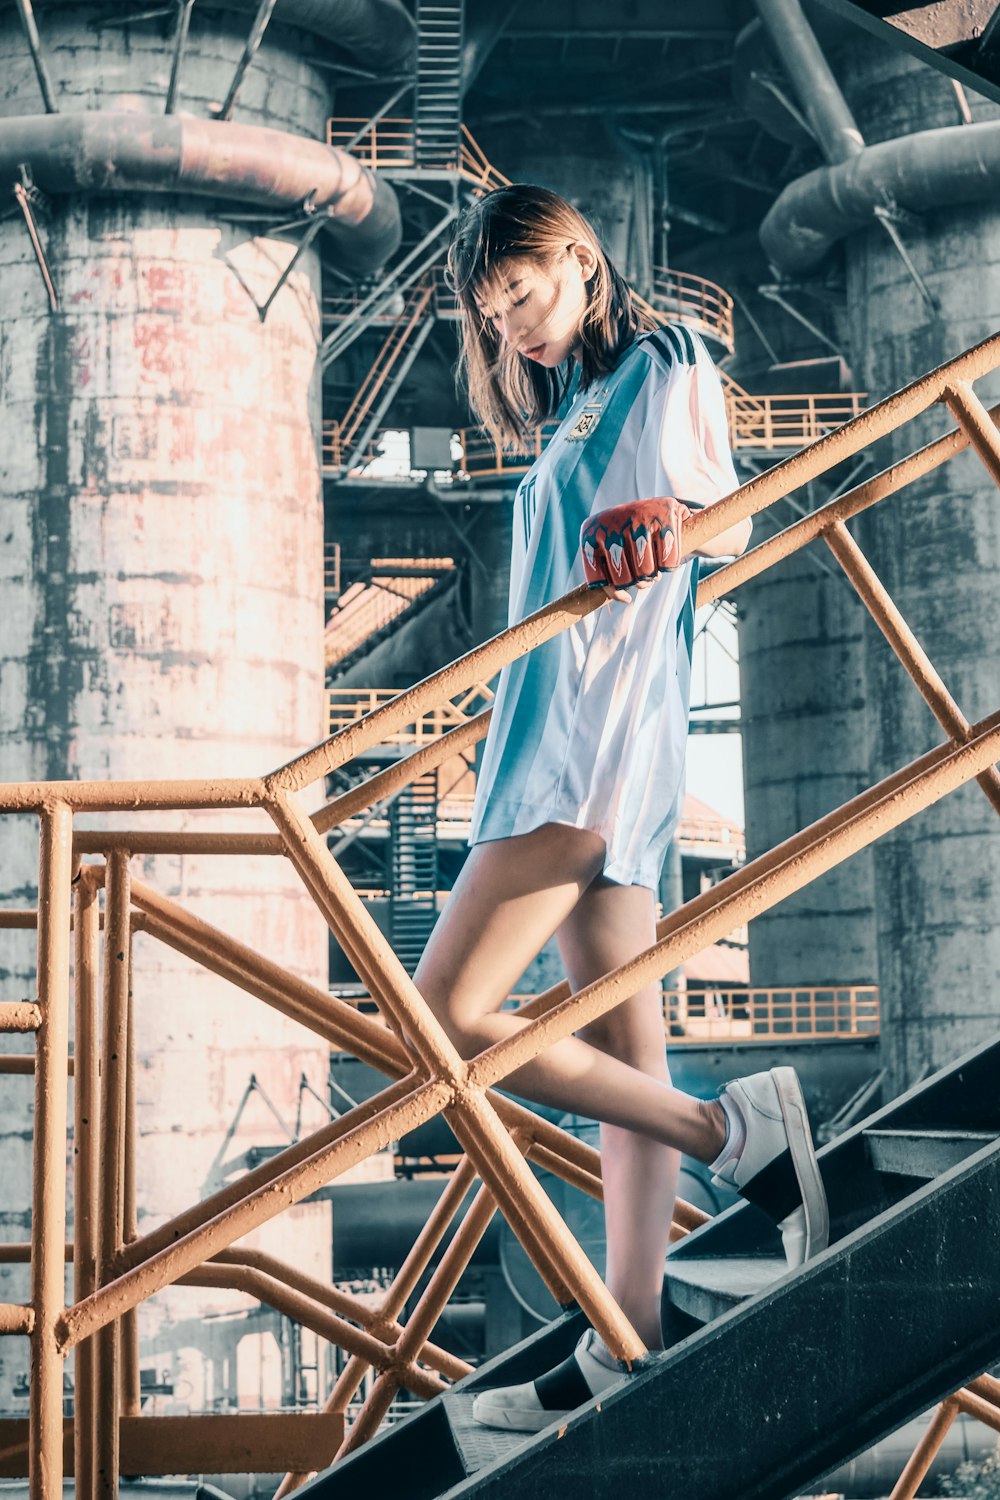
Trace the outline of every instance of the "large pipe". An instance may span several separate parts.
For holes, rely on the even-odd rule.
[[[780,270],[795,273],[811,268],[842,238],[875,222],[878,210],[899,209],[917,212],[981,200],[995,193],[1000,179],[1000,121],[926,130],[867,147],[798,0],[756,0],[762,23],[831,165],[810,172],[784,189],[761,222],[759,239],[770,262]],[[749,26],[741,39],[744,52],[761,42],[760,30]]]
[[[416,27],[414,21],[399,0],[278,0],[274,15],[274,21],[310,32],[346,50],[359,63],[381,74],[406,69],[413,59],[416,43]],[[255,15],[259,0],[199,0],[197,11],[220,10]],[[6,0],[7,7],[12,7],[15,0]]]
[[[921,132],[866,147],[849,161],[815,170],[786,187],[759,226],[761,243],[770,261],[780,269],[795,273],[809,268],[821,260],[839,239],[874,222],[876,209],[888,206],[918,212],[994,198],[1000,186],[1000,121],[993,120],[967,126],[946,127]]]
[[[330,213],[325,226],[346,266],[366,270],[376,268],[392,255],[402,239],[399,206],[393,189],[352,156],[322,142],[271,128],[173,115],[166,116],[98,111],[74,114],[28,116],[0,121],[0,184],[13,184],[26,163],[35,186],[47,193],[190,192],[294,211],[307,202],[319,213]]]
[[[756,6],[762,22],[794,85],[804,113],[828,161],[834,163],[849,161],[863,149],[864,143],[857,125],[798,0],[756,0]]]

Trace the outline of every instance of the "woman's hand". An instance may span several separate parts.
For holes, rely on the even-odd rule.
[[[660,572],[676,568],[682,560],[682,524],[692,513],[683,503],[671,497],[659,497],[605,509],[588,518],[581,529],[580,538],[586,582],[592,587],[602,587],[608,599],[630,604],[632,597],[625,591],[626,585],[635,584],[640,588],[648,587]]]

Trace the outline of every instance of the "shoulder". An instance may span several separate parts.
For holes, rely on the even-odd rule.
[[[639,336],[630,352],[631,357],[646,360],[660,375],[671,375],[682,369],[695,367],[698,362],[699,347],[702,343],[700,336],[681,322],[673,322]]]

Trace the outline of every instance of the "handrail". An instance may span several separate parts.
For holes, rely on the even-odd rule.
[[[616,1355],[633,1361],[644,1347],[531,1172],[526,1156],[599,1195],[596,1155],[528,1110],[490,1091],[514,1070],[733,930],[964,784],[976,779],[994,809],[1000,809],[1000,709],[973,725],[964,717],[843,523],[970,446],[1000,484],[999,412],[985,410],[971,383],[1000,365],[998,334],[910,384],[693,517],[685,537],[691,552],[940,402],[959,426],[712,575],[699,589],[699,601],[718,596],[821,535],[946,732],[937,746],[659,921],[654,945],[573,996],[562,983],[522,1007],[526,1026],[467,1062],[460,1057],[326,846],[325,829],[483,737],[488,709],[309,816],[296,793],[479,683],[604,604],[599,590],[576,589],[264,776],[148,781],[40,781],[0,785],[0,813],[33,813],[40,821],[37,1007],[31,1313],[4,1311],[3,1325],[30,1335],[34,1359],[28,1418],[32,1500],[49,1500],[62,1486],[62,1361],[67,1350],[98,1333],[95,1359],[78,1365],[78,1459],[84,1474],[97,1453],[114,1474],[119,1373],[125,1400],[137,1399],[134,1359],[120,1361],[122,1343],[135,1354],[133,1309],[353,1165],[444,1110],[481,1188],[416,1313],[396,1340],[345,1446],[354,1447],[375,1429],[395,1391],[405,1382],[479,1234],[498,1206],[559,1301],[575,1299]],[[81,1130],[75,1167],[78,1210],[101,1179],[134,1192],[134,1123],[129,1110],[127,1031],[130,933],[139,928],[329,1038],[334,1036],[395,1080],[377,1095],[225,1188],[109,1255],[109,1243],[86,1242],[94,1216],[76,1213],[74,1258],[82,1268],[71,1305],[63,1307],[71,924],[77,1021],[75,1108]],[[389,1025],[367,1018],[130,878],[129,855],[158,841],[178,849],[281,852],[292,864]],[[265,809],[273,822],[273,835],[128,829],[72,831],[75,811],[211,808]],[[86,1038],[95,1036],[100,886],[104,885],[108,1011],[102,1067]],[[73,895],[72,876],[85,848],[105,852],[108,870],[84,863]],[[699,1221],[696,1211],[679,1204],[675,1233]],[[97,1089],[111,1134],[96,1132]],[[96,1249],[99,1279],[86,1283]]]

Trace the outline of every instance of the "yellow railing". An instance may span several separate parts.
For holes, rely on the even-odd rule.
[[[707,988],[691,986],[683,990],[664,990],[664,1013],[670,1045],[754,1041],[795,1041],[877,1036],[880,1029],[879,991],[876,986],[853,987]],[[684,1032],[674,1036],[670,1028],[674,1021]]]
[[[335,117],[327,120],[327,144],[345,150],[372,169],[384,172],[421,170],[416,162],[414,121],[410,117],[383,117],[374,121],[361,117]],[[474,190],[484,192],[499,186],[509,185],[509,180],[489,162],[464,123],[460,128],[453,161],[449,163]]]
[[[722,344],[730,353],[734,353],[733,299],[729,293],[715,283],[693,273],[678,271],[665,267],[654,267],[653,297],[656,309],[670,319],[683,322]]]
[[[645,1347],[531,1170],[527,1158],[600,1197],[598,1153],[496,1090],[510,1075],[616,1006],[960,787],[976,780],[994,811],[1000,810],[1000,706],[976,724],[968,722],[845,525],[847,521],[970,448],[1000,484],[1000,407],[987,411],[971,384],[1000,366],[1000,334],[936,369],[692,518],[686,540],[692,552],[942,402],[960,424],[702,580],[699,604],[721,597],[817,539],[824,540],[944,730],[940,743],[662,919],[652,946],[573,996],[562,982],[520,1009],[522,1023],[473,1058],[461,1057],[328,848],[325,833],[476,743],[487,733],[490,710],[478,713],[310,815],[299,795],[368,750],[491,679],[502,667],[553,638],[605,603],[600,592],[580,587],[266,775],[178,780],[20,782],[0,786],[0,815],[30,816],[39,828],[38,908],[1,914],[0,926],[38,927],[36,997],[0,1003],[0,1030],[34,1036],[34,1158],[32,1184],[29,1303],[0,1303],[0,1333],[31,1339],[32,1369],[27,1440],[31,1500],[58,1500],[63,1484],[63,1377],[67,1353],[77,1349],[74,1434],[76,1472],[87,1498],[116,1489],[121,1410],[138,1410],[137,1306],[184,1279],[248,1291],[352,1352],[326,1406],[341,1417],[369,1368],[379,1373],[341,1452],[356,1448],[376,1431],[399,1388],[429,1397],[466,1366],[427,1342],[456,1282],[497,1208],[503,1213],[560,1304],[577,1303],[617,1358],[642,1358]],[[383,1091],[162,1224],[139,1229],[135,1201],[135,1079],[130,1070],[130,936],[136,930],[212,970],[388,1075]],[[444,1111],[465,1155],[379,1308],[341,1312],[326,1287],[269,1258],[230,1247],[352,1166]],[[205,921],[132,874],[131,858],[148,853],[280,855],[290,863],[392,1027],[383,1026]],[[74,825],[78,816],[216,809],[268,814],[274,833]],[[72,1299],[65,1303],[70,1002],[75,1006]],[[481,1186],[403,1327],[398,1322],[476,1176]],[[705,1219],[679,1203],[674,1234]],[[98,1037],[102,945],[105,1021]]]
[[[428,286],[431,291],[430,311],[439,319],[456,320],[459,316],[457,297],[448,284],[444,265],[438,265],[431,268],[417,285],[421,287]],[[368,297],[357,291],[352,291],[344,294],[323,296],[321,305],[322,317],[325,326],[336,324],[357,313]],[[366,322],[379,326],[396,324],[402,315],[405,294],[400,293],[395,303],[389,302],[376,312],[366,315]]]
[[[797,449],[816,440],[840,425],[861,415],[867,400],[867,392],[757,396],[745,391],[723,372],[731,441],[734,450],[758,449],[768,452]]]
[[[682,990],[663,988],[662,995],[664,1029],[667,1048],[704,1045],[743,1044],[749,1042],[777,1043],[875,1039],[881,1030],[878,986],[770,989],[745,987],[723,989],[692,987]],[[507,1005],[517,1010],[532,1002],[533,996],[512,994]],[[358,891],[367,900],[388,899],[389,891],[373,888]],[[374,1005],[369,995],[353,994],[348,1003],[367,1009]]]
[[[453,702],[446,702],[422,714],[411,723],[386,737],[385,743],[422,745],[435,742],[451,729],[467,723],[473,714],[480,712],[493,701],[493,692],[487,683],[475,683]],[[398,697],[400,690],[350,687],[326,689],[327,715],[327,733],[333,735],[352,726]]]

